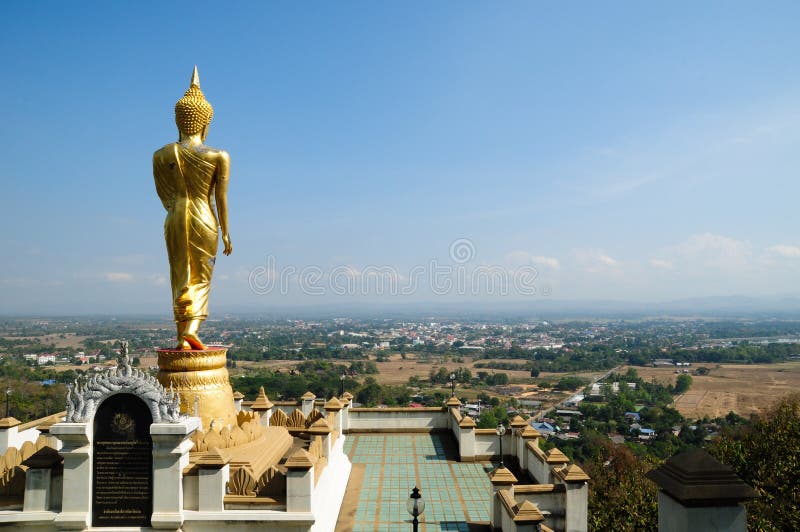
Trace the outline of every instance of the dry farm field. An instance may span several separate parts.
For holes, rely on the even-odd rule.
[[[37,336],[5,336],[4,338],[8,340],[28,340],[32,342],[38,340],[42,345],[54,344],[56,349],[71,348],[78,348],[82,346],[82,342],[90,336],[86,336],[76,335],[75,333],[68,332],[64,333],[56,333]]]
[[[800,390],[800,361],[775,364],[724,364],[698,363],[689,368],[693,371],[703,366],[710,370],[708,375],[692,375],[693,381],[689,391],[677,397],[673,406],[688,418],[717,417],[724,416],[732,411],[745,417],[752,413],[761,413],[778,399],[790,393]],[[654,378],[661,383],[674,383],[677,376],[676,367],[654,368],[634,367],[640,376],[647,380]],[[620,371],[627,371],[627,366]]]

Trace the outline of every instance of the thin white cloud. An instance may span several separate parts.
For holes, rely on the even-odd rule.
[[[604,254],[600,254],[597,258],[602,264],[610,266],[615,266],[619,264],[619,261],[609,256]]]
[[[155,274],[148,277],[151,283],[158,286],[165,285],[167,281],[166,277],[163,275],[157,274]],[[229,276],[220,276],[220,279],[224,277],[226,278]]]
[[[560,261],[555,257],[540,255],[534,255],[528,252],[520,250],[509,252],[505,257],[506,262],[513,266],[528,265],[534,265],[547,268],[554,270],[558,270],[562,267]]]
[[[117,265],[131,265],[136,266],[146,264],[153,259],[143,254],[132,254],[130,255],[124,255],[114,256],[110,257],[111,262]]]
[[[707,232],[692,235],[681,243],[674,247],[674,253],[680,261],[691,267],[697,267],[705,269],[734,270],[742,270],[747,269],[751,266],[752,250],[749,242]]]
[[[0,279],[0,285],[19,288],[43,287],[60,286],[64,285],[63,281],[55,279],[47,279],[23,277],[19,277],[15,278],[4,278]]]
[[[591,273],[612,272],[617,272],[622,263],[618,260],[613,258],[604,251],[599,249],[580,248],[574,250],[574,255],[584,271]]]
[[[759,160],[771,163],[775,160],[785,162],[790,146],[796,145],[800,130],[797,118],[800,104],[794,94],[787,99],[755,101],[749,106],[738,106],[722,113],[679,114],[640,135],[605,139],[606,145],[584,147],[584,152],[577,154],[571,166],[564,166],[554,184],[565,189],[569,201],[581,206],[609,201],[644,192],[668,180],[672,191],[684,187],[687,193],[693,193],[693,182],[717,181],[722,186],[730,186],[732,179],[752,179],[752,169],[742,162]]]
[[[668,260],[654,258],[650,259],[649,263],[653,268],[666,270],[670,270],[674,268],[674,266],[672,262]]]
[[[641,175],[633,177],[612,177],[606,181],[586,180],[575,183],[558,181],[569,188],[573,194],[578,194],[583,200],[598,201],[605,201],[615,199],[631,193],[645,186],[660,180],[664,176],[653,173]]]
[[[559,260],[553,257],[543,256],[532,256],[530,260],[535,264],[548,267],[554,270],[558,270],[561,266]]]
[[[779,244],[768,247],[765,251],[770,255],[782,257],[787,258],[796,258],[800,257],[800,246],[787,245],[783,244]]]
[[[620,196],[626,194],[653,182],[657,181],[660,178],[654,174],[650,174],[639,177],[621,180],[605,184],[598,192],[605,196],[612,197]]]
[[[125,272],[107,272],[102,275],[106,281],[113,282],[131,282],[134,278],[133,274]]]

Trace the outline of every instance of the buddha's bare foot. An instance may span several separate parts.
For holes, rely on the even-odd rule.
[[[205,350],[206,347],[195,334],[187,333],[183,335],[184,344],[188,343],[191,349],[198,350]]]

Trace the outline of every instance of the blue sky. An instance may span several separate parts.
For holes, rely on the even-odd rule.
[[[0,236],[0,312],[137,311],[169,312],[166,256],[162,239],[163,210],[153,190],[151,152],[176,138],[172,108],[185,89],[195,63],[215,115],[207,142],[231,153],[230,217],[234,254],[217,260],[211,309],[361,301],[402,302],[561,299],[656,301],[705,296],[795,294],[800,264],[797,205],[800,134],[800,5],[795,2],[568,3],[408,2],[270,3],[123,3],[3,2],[0,6],[2,128],[3,232]],[[397,296],[372,290],[339,295],[331,279],[347,270],[358,287],[375,268],[409,285],[415,266],[431,271],[431,260],[473,280],[478,267],[499,268],[511,277],[522,268],[536,270],[535,294],[486,290],[440,293],[424,282]],[[308,295],[289,268],[319,268],[323,295]],[[463,264],[451,258],[451,243],[466,240],[471,254]],[[253,290],[284,272],[289,290]]]

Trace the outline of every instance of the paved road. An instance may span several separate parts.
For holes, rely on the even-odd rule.
[[[539,420],[543,418],[546,413],[554,408],[557,409],[566,407],[566,403],[569,399],[575,395],[576,391],[574,391],[568,395],[568,397],[559,403],[553,406],[543,409],[532,415],[532,418]],[[587,386],[590,386],[606,378],[611,374],[616,372],[623,366],[621,364],[617,366],[607,371],[607,372],[591,381],[591,383]]]

